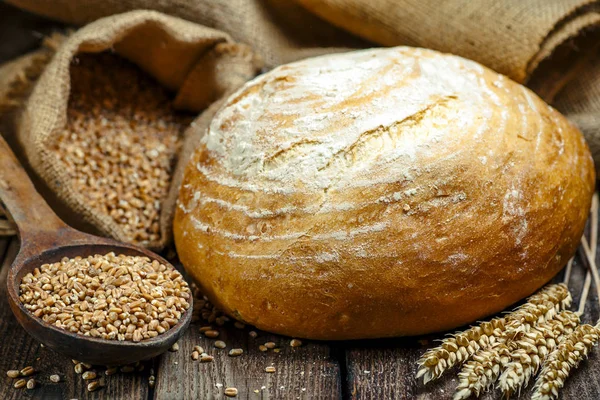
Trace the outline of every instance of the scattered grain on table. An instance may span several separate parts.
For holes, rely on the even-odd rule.
[[[10,378],[18,378],[20,376],[20,372],[17,370],[11,370],[7,371],[7,376]]]
[[[26,386],[27,382],[25,379],[19,379],[13,384],[14,388],[19,389],[20,389]]]
[[[23,376],[28,376],[32,375],[36,372],[34,368],[32,366],[28,366],[22,369],[21,368],[20,375]]]
[[[239,348],[233,348],[235,349],[231,349],[228,354],[232,357],[237,357],[242,355],[243,353],[243,349]]]

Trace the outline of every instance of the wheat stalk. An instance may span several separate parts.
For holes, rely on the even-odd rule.
[[[527,386],[531,377],[535,375],[550,352],[554,350],[559,342],[567,335],[574,331],[579,326],[579,315],[570,311],[563,311],[550,321],[539,324],[531,329],[529,332],[524,332],[522,336],[519,340],[515,341],[516,349],[511,353],[512,361],[507,364],[505,369],[499,377],[499,387],[506,397],[509,397],[523,387]]]
[[[577,368],[580,362],[587,357],[588,353],[591,349],[598,341],[600,337],[600,326],[593,326],[587,324],[579,326],[563,340],[553,352],[549,355],[535,384],[532,400],[549,400],[558,398],[558,392],[564,385],[572,369]]]
[[[595,192],[592,198],[591,212],[590,233],[591,250],[591,255],[595,256],[596,254],[598,237],[598,219],[599,199],[598,192]],[[586,273],[583,291],[586,295],[581,297],[579,307],[579,311],[582,313],[585,307],[585,304],[587,300],[587,295],[591,286],[592,278],[591,270],[589,268]]]
[[[443,340],[440,346],[427,350],[418,362],[419,367],[416,378],[423,377],[424,383],[438,378],[446,371],[457,365],[461,365],[470,359],[475,353],[496,343],[505,341],[507,337],[514,336],[518,331],[527,330],[534,324],[549,320],[560,310],[570,306],[571,296],[565,284],[554,284],[547,286],[528,298],[526,303],[505,316],[496,318],[479,324]]]
[[[502,334],[494,344],[480,350],[468,360],[458,375],[459,381],[453,400],[463,400],[489,390],[496,381],[500,378],[500,387],[505,395],[509,396],[527,384],[543,364],[544,381],[539,380],[536,384],[538,400],[555,398],[568,375],[570,369],[575,367],[598,339],[598,328],[589,327],[581,328],[578,321],[583,309],[576,313],[565,311],[552,320],[560,310],[569,307],[572,299],[567,286],[573,259],[568,262],[563,285],[550,285],[529,298],[527,303],[507,316]],[[599,289],[600,282],[591,253],[596,249],[590,251],[584,237],[581,244],[590,263],[590,269],[596,280]],[[597,239],[597,216],[592,221],[592,238]],[[592,211],[597,213],[598,199],[595,194]],[[549,355],[552,349],[562,349],[562,356],[555,350]],[[582,296],[582,304],[585,300],[587,289]],[[570,343],[566,338],[574,338]]]

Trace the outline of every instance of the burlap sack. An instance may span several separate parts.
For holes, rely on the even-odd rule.
[[[54,51],[65,36],[57,34],[45,39],[42,47],[38,50],[1,65],[0,66],[0,133],[12,146],[16,146],[15,127],[16,116],[28,97],[35,83],[52,57]],[[0,238],[16,234],[15,226],[7,218],[0,204]]]
[[[0,134],[7,137],[12,137],[11,133],[14,131],[13,123],[15,119],[15,114],[21,107],[38,77],[49,60],[51,55],[50,51],[43,49],[24,56],[0,66]],[[8,220],[2,207],[0,202],[0,237],[12,236],[16,233],[13,224]]]
[[[91,225],[100,233],[121,240],[128,240],[121,228],[107,215],[99,214],[88,206],[78,193],[71,188],[67,174],[50,149],[57,134],[66,124],[70,84],[70,67],[73,57],[80,53],[94,53],[112,49],[139,66],[163,85],[176,93],[174,103],[176,107],[199,112],[241,85],[257,73],[261,64],[247,46],[237,44],[225,33],[152,11],[133,11],[99,20],[77,31],[62,44],[38,80],[19,119],[18,138],[31,167],[61,204],[56,208],[63,218],[76,225],[80,221]],[[162,203],[160,219],[160,241],[148,244],[149,248],[160,251],[171,239],[171,223],[174,204],[179,187],[180,176],[176,174],[172,181],[168,198]],[[186,132],[186,141],[192,142],[205,131],[205,119],[201,115]],[[183,155],[178,158],[178,163],[186,163]]]
[[[600,51],[596,50],[586,64],[581,66],[570,82],[557,94],[554,102],[554,106],[563,113],[582,130],[588,142],[594,158],[596,162],[597,176],[600,176]]]
[[[236,40],[250,45],[265,61],[267,68],[311,56],[369,46],[362,40],[321,20],[290,0],[85,0],[8,0],[7,2],[27,10],[68,23],[81,25],[102,17],[137,9],[155,10],[227,32]]]
[[[556,47],[583,31],[600,23],[599,2],[594,0],[475,0],[295,0],[309,10],[336,25],[365,38],[384,45],[413,45],[453,53],[479,62],[520,82],[525,82],[543,60],[553,53]]]

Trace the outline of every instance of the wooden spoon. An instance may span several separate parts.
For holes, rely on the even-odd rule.
[[[170,264],[159,256],[143,248],[87,234],[73,229],[60,220],[35,189],[27,174],[19,163],[4,139],[0,135],[0,198],[3,202],[8,213],[17,226],[20,243],[20,250],[9,271],[7,282],[10,307],[19,322],[28,333],[43,344],[74,359],[97,365],[122,365],[154,357],[169,349],[183,333],[191,321],[192,299],[189,299],[190,307],[177,324],[166,332],[153,338],[138,342],[110,340],[88,337],[61,329],[47,323],[27,311],[19,299],[19,287],[22,277],[41,265],[59,261],[64,257],[87,256],[112,252],[119,255],[145,256],[166,265]]]

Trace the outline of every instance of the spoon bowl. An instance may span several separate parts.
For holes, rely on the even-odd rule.
[[[112,252],[118,255],[143,256],[169,266],[168,261],[148,250],[140,247],[84,233],[71,228],[58,218],[37,192],[27,175],[2,137],[0,135],[0,197],[9,215],[17,225],[21,245],[19,252],[10,268],[7,279],[9,304],[15,316],[24,329],[33,337],[48,347],[79,361],[100,365],[119,365],[128,364],[154,357],[168,350],[179,338],[190,324],[193,304],[193,298],[188,299],[190,306],[177,323],[166,332],[155,337],[138,342],[101,339],[70,332],[48,323],[37,317],[27,310],[19,298],[21,278],[42,265],[58,262],[65,257],[72,258],[79,256],[102,255]]]

